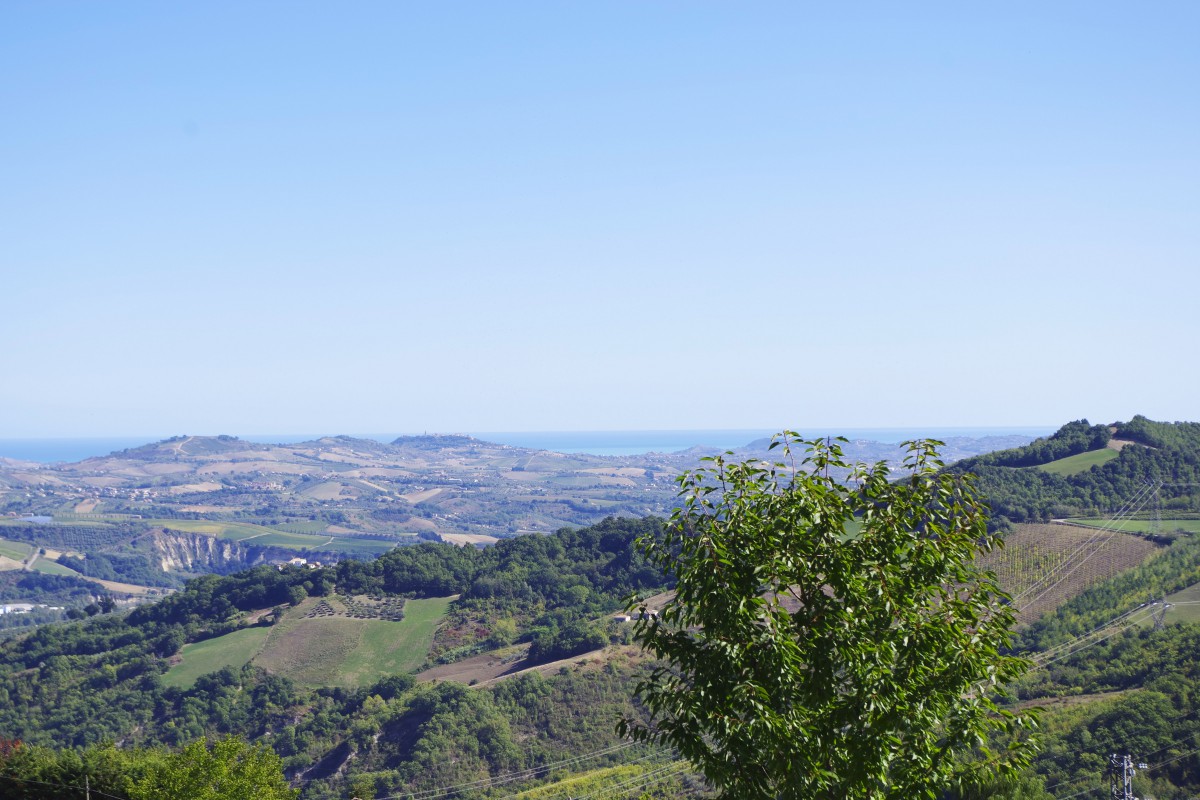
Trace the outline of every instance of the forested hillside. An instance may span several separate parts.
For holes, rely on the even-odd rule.
[[[1146,564],[1088,590],[1022,632],[1020,646],[1035,666],[1013,689],[1020,703],[1046,706],[1042,751],[1034,766],[1056,798],[1108,787],[1104,777],[1110,753],[1123,753],[1150,765],[1137,779],[1137,796],[1173,800],[1194,797],[1200,788],[1200,709],[1194,689],[1200,676],[1200,628],[1190,600],[1174,600],[1181,589],[1189,597],[1200,580],[1200,539],[1183,537]]]
[[[645,663],[614,614],[629,593],[649,595],[668,588],[633,547],[637,536],[660,531],[662,520],[623,518],[586,528],[506,540],[486,549],[424,543],[325,567],[264,566],[227,576],[203,575],[170,596],[134,609],[36,629],[0,643],[0,739],[24,741],[24,760],[0,757],[0,791],[11,797],[42,798],[34,784],[3,783],[3,774],[73,785],[92,765],[123,764],[137,773],[164,753],[136,748],[172,747],[233,734],[271,747],[303,799],[387,796],[457,787],[457,797],[501,797],[550,781],[570,778],[573,789],[651,774],[666,776],[652,797],[695,795],[694,779],[671,765],[671,754],[630,746],[615,735],[616,718],[641,715],[630,696]],[[1127,751],[1163,767],[1144,777],[1156,797],[1184,799],[1200,787],[1200,722],[1192,694],[1200,641],[1184,600],[1164,619],[1153,604],[1200,584],[1200,537],[1179,536],[1148,547],[1143,564],[1093,586],[1019,633],[1017,648],[1032,657],[1035,669],[1014,688],[1014,702],[1047,704],[1046,747],[1035,768],[1055,798],[1072,794],[1060,787],[1095,781],[1108,752]],[[1185,485],[1198,473],[1197,425],[1155,423],[1140,418],[1114,427],[1072,422],[1050,438],[974,461],[989,501],[1011,521],[1021,514],[1081,514],[1123,501],[1148,480]],[[1033,564],[1060,571],[1083,559],[1075,548],[1058,558],[1032,558],[1025,542],[1021,574]],[[1183,515],[1193,501],[1189,486],[1163,487],[1170,513]],[[1106,461],[1075,471],[1078,458],[1111,449]],[[55,576],[26,576],[49,592],[62,590]],[[474,678],[442,679],[459,667]],[[1068,461],[1068,475],[1045,470]],[[112,782],[115,797],[135,796]],[[531,794],[552,800],[572,792]],[[109,742],[131,756],[113,756]],[[1039,529],[1022,525],[1026,539]]]
[[[992,507],[993,524],[1002,527],[1010,523],[1043,521],[1076,516],[1095,517],[1117,511],[1150,483],[1162,484],[1159,490],[1162,507],[1171,513],[1200,511],[1200,424],[1188,422],[1162,423],[1136,416],[1129,422],[1111,426],[1093,425],[1084,420],[1069,423],[1051,436],[1022,447],[962,460],[949,469],[977,474],[980,487]],[[1070,458],[1109,449],[1116,455],[1090,466],[1081,462],[1079,471],[1048,468]]]
[[[634,713],[626,690],[636,663],[617,653],[582,673],[542,676],[535,671],[482,692],[451,684],[418,685],[411,674],[394,675],[353,690],[336,686],[307,688],[255,666],[224,667],[184,688],[164,679],[183,646],[275,625],[290,610],[312,598],[415,598],[456,596],[446,627],[459,632],[451,648],[442,648],[443,661],[495,646],[492,629],[502,619],[512,642],[529,644],[517,668],[623,641],[621,628],[606,619],[630,592],[651,592],[661,588],[661,576],[643,563],[631,544],[638,535],[659,530],[660,520],[611,519],[591,528],[510,540],[485,550],[429,543],[394,550],[371,561],[346,561],[323,569],[262,567],[225,577],[211,575],[193,579],[182,591],[123,615],[110,614],[71,624],[46,626],[0,645],[0,734],[32,744],[83,747],[114,740],[122,745],[182,745],[204,736],[235,734],[270,743],[293,775],[303,779],[305,797],[326,797],[346,780],[340,766],[352,752],[356,771],[369,770],[380,789],[416,788],[498,772],[527,769],[609,743],[619,745],[612,725],[618,713]],[[629,755],[618,749],[597,763],[614,763]]]

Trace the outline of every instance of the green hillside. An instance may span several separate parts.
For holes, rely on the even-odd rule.
[[[1071,517],[1102,517],[1123,509],[1132,501],[1134,510],[1149,508],[1152,502],[1161,505],[1165,514],[1200,511],[1200,424],[1188,422],[1163,423],[1136,416],[1131,421],[1110,426],[1092,425],[1085,420],[1069,423],[1051,436],[1022,447],[958,461],[949,470],[976,473],[980,489],[991,505],[994,525],[1002,528],[1011,523],[1038,522]],[[1109,449],[1110,440],[1122,445],[1119,451]],[[1157,487],[1157,495],[1146,490],[1149,485]]]
[[[1106,447],[1066,457],[1044,464],[1038,465],[1037,469],[1050,474],[1066,477],[1080,473],[1090,469],[1105,464],[1119,456],[1118,450]]]
[[[171,596],[123,615],[102,615],[74,624],[46,626],[0,645],[0,733],[31,743],[68,747],[119,738],[130,745],[181,745],[199,737],[235,733],[269,743],[303,781],[305,799],[345,798],[348,780],[365,775],[384,794],[443,786],[568,758],[583,772],[635,759],[616,737],[612,724],[618,715],[637,715],[628,691],[638,663],[627,651],[613,649],[603,659],[585,657],[545,678],[533,671],[476,692],[454,684],[417,684],[412,672],[426,663],[435,645],[442,660],[464,657],[490,648],[493,626],[508,630],[505,640],[533,641],[546,655],[570,654],[573,640],[594,649],[595,619],[613,613],[630,591],[654,592],[662,580],[631,549],[635,536],[658,529],[658,520],[609,520],[592,528],[504,541],[486,551],[431,543],[395,549],[371,561],[345,561],[323,569],[262,567],[225,577],[202,576]],[[350,750],[356,754],[350,774],[326,775],[318,767],[325,759]],[[531,772],[513,791],[565,775]]]
[[[327,617],[313,616],[319,599],[311,598],[288,610],[283,619],[271,627],[249,627],[184,646],[180,653],[181,661],[163,675],[163,684],[188,689],[202,675],[227,667],[239,669],[250,664],[308,687],[342,686],[356,688],[370,685],[390,675],[410,673],[426,662],[435,630],[444,617],[452,597],[409,600],[404,604],[404,620],[358,619],[343,615]]]
[[[466,797],[560,797],[645,778],[666,755],[628,746],[615,736],[614,719],[643,713],[632,703],[632,685],[644,676],[641,653],[627,646],[629,627],[606,622],[629,592],[657,593],[663,580],[632,547],[637,535],[658,531],[659,520],[611,519],[590,528],[504,540],[485,550],[426,543],[316,569],[262,567],[224,577],[200,576],[175,594],[124,614],[103,614],[77,623],[43,627],[0,644],[0,735],[63,748],[116,739],[131,745],[179,744],[233,732],[271,745],[308,800],[401,796],[470,783]],[[1055,601],[1054,612],[1021,629],[1016,645],[1036,661],[1036,669],[1014,689],[1015,700],[1061,707],[1047,719],[1047,749],[1036,765],[1045,782],[1074,781],[1091,774],[1095,752],[1141,752],[1200,735],[1189,687],[1199,680],[1200,638],[1186,610],[1200,580],[1200,537],[1179,537],[1171,544],[1131,535],[1087,561],[1088,580],[1062,582],[1074,596]],[[1062,441],[997,458],[980,469],[1076,488],[1052,495],[1061,506],[1098,475],[1107,475],[1113,492],[1123,489],[1124,459],[1185,475],[1193,466],[1188,429],[1133,424],[1119,457],[1065,477],[1041,469],[1094,451],[1067,452],[1104,436],[1087,423],[1072,423]],[[1033,589],[1046,571],[1068,568],[1092,535],[1086,527],[1022,524],[993,564],[1012,588]],[[528,651],[563,660],[537,668],[533,660],[493,670],[474,688],[443,680],[418,682],[413,672],[430,662],[466,667]],[[1166,594],[1178,603],[1165,630],[1104,628],[1109,621],[1125,613],[1144,623],[1143,605]],[[1200,771],[1183,759],[1146,796],[1189,797],[1200,787]],[[652,798],[695,796],[695,779],[680,771],[645,789]],[[1077,642],[1099,627],[1102,637]],[[519,674],[490,681],[506,669]],[[1190,503],[1185,493],[1168,499]]]
[[[80,574],[73,570],[57,563],[43,558],[38,558],[34,563],[32,568],[36,571],[51,575],[64,576],[77,576]]]
[[[240,668],[248,663],[261,649],[271,631],[265,627],[250,627],[230,632],[221,636],[184,645],[179,654],[180,662],[164,673],[161,680],[164,686],[180,688],[191,688],[199,677],[229,667]]]
[[[335,675],[335,684],[355,688],[370,685],[390,675],[412,672],[421,666],[428,657],[436,629],[444,619],[453,597],[408,600],[405,604],[403,621],[365,620],[363,633],[357,647],[344,658]]]

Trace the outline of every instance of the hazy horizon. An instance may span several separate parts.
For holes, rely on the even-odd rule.
[[[489,434],[503,435],[536,434],[638,434],[707,432],[711,431],[756,433],[763,431],[779,432],[784,429],[779,427],[717,427],[713,428],[601,428],[579,429],[516,429],[485,431],[461,429],[428,430],[404,430],[393,432],[360,432],[335,431],[300,433],[293,431],[279,431],[267,433],[242,433],[231,431],[167,433],[112,433],[57,436],[0,436],[0,440],[111,439],[145,438],[158,441],[179,436],[198,436],[207,437],[230,436],[250,440],[256,440],[274,436],[290,439],[300,436],[313,436],[317,437],[340,436],[374,439],[429,435],[468,435],[477,437]],[[1060,425],[1034,424],[1028,425],[906,425],[840,426],[836,425],[786,426],[794,430],[798,427],[824,431],[843,429],[853,431],[883,431],[927,428],[942,430],[994,430],[1057,429]]]
[[[713,430],[627,431],[426,432],[335,434],[229,434],[246,441],[268,444],[288,444],[341,435],[387,443],[401,436],[465,434],[481,440],[525,448],[609,456],[623,456],[652,452],[676,452],[693,447],[738,448],[779,431],[758,429],[717,429]],[[0,457],[45,463],[70,462],[169,439],[174,436],[130,437],[105,437],[33,438],[0,438]],[[915,438],[980,438],[1006,435],[1041,436],[1055,431],[1055,426],[936,428],[823,428],[812,426],[797,431],[805,437],[835,436],[889,443]]]

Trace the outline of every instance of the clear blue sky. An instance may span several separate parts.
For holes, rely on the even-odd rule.
[[[813,4],[700,2],[287,3],[6,2],[0,15],[0,437],[153,434],[1054,424],[1071,419],[1200,419],[1200,46],[1200,4],[1099,2]]]

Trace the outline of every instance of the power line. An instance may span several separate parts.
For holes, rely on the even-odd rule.
[[[1142,612],[1141,616],[1128,618],[1122,624],[1116,621],[1092,634],[1096,636],[1095,640],[1073,647],[1087,637],[1081,637],[1058,647],[1051,651],[1046,651],[1046,655],[1055,656],[1041,662],[1036,658],[1032,659],[1037,669],[1045,668],[1090,647],[1100,643],[1110,636],[1124,631],[1153,616],[1154,608],[1145,609],[1139,608]],[[1120,626],[1112,630],[1114,625]],[[1064,647],[1069,649],[1063,652]]]
[[[1075,643],[1081,641],[1117,624],[1122,620],[1144,609],[1145,603],[1100,625],[1085,633],[1035,654],[1030,658],[1036,661],[1040,657],[1055,654],[1059,651],[1068,648]]]
[[[62,789],[70,789],[85,794],[94,794],[109,798],[113,800],[128,800],[125,798],[120,797],[89,787],[81,787],[22,778],[13,776],[0,774],[0,779],[12,781],[20,783],[38,785]]]
[[[1068,800],[1090,793],[1104,790],[1105,787],[1101,786],[1096,786],[1059,799],[1060,800]]]
[[[1134,504],[1145,499],[1145,495],[1151,488],[1149,484],[1142,488],[1118,510],[1114,517],[1095,530],[1083,544],[1076,548],[1065,560],[1054,567],[1019,594],[1012,598],[1013,604],[1035,590],[1041,584],[1051,579],[1058,573],[1070,567],[1067,576],[1087,559],[1081,559],[1077,565],[1074,560],[1095,543],[1103,544],[1114,534],[1120,530],[1117,526],[1124,524],[1128,516],[1137,511],[1129,511]],[[1044,594],[1048,589],[1040,592],[1031,603]],[[1103,534],[1110,534],[1106,538]]]
[[[621,790],[621,793],[633,790],[638,790],[671,777],[686,770],[686,765],[673,762],[625,780],[597,790],[588,794],[577,797],[572,797],[572,800],[591,800],[614,790]]]
[[[1148,491],[1151,485],[1147,485],[1138,490],[1134,496],[1119,508],[1112,518],[1105,525],[1100,527],[1063,562],[1051,569],[1041,578],[1036,581],[1019,594],[1013,598],[1013,602],[1030,593],[1039,584],[1047,580],[1056,572],[1063,568],[1105,532],[1109,532],[1112,526],[1123,521],[1123,517],[1130,513],[1128,509],[1141,498],[1144,493]]]
[[[517,781],[539,777],[544,773],[560,767],[576,764],[621,751],[637,745],[634,741],[623,743],[558,761],[545,764],[519,771],[504,773],[473,781],[454,785],[400,793],[379,798],[379,800],[434,800],[472,789],[492,788]],[[652,752],[634,761],[633,764],[651,757],[656,753]]]
[[[607,753],[602,752],[597,754],[540,766],[522,771],[502,774],[462,784],[415,791],[386,796],[378,800],[433,800],[453,795],[467,790],[492,788],[521,780],[532,779],[559,767],[578,763]],[[616,752],[618,748],[613,748],[610,752]]]
[[[1152,765],[1141,767],[1142,771],[1152,771],[1200,752],[1200,746],[1166,760]],[[1051,792],[1056,789],[1078,783],[1082,781],[1094,779],[1092,775],[1085,775],[1074,779],[1065,781],[1045,787],[1046,792]],[[1144,760],[1171,749],[1180,744],[1181,740],[1176,740],[1157,750],[1144,755]],[[1175,720],[1176,724],[1195,718],[1196,712],[1194,711]],[[1065,800],[1104,787],[1095,787],[1058,800]]]
[[[1162,762],[1153,765],[1145,768],[1145,771],[1151,771],[1160,767],[1173,763],[1189,756],[1200,752],[1200,748],[1196,748],[1189,751]]]
[[[1062,573],[1053,583],[1040,590],[1025,606],[1030,607],[1060,584],[1099,552],[1101,547],[1109,541],[1118,533],[1123,532],[1119,526],[1124,525],[1130,515],[1140,510],[1148,500],[1152,492],[1157,493],[1154,484],[1147,484],[1131,499],[1105,527],[1100,528],[1081,545],[1065,560],[1010,601],[1013,605],[1057,574]],[[1088,548],[1092,550],[1081,558],[1077,558]],[[1139,504],[1136,509],[1128,510],[1135,504]]]

